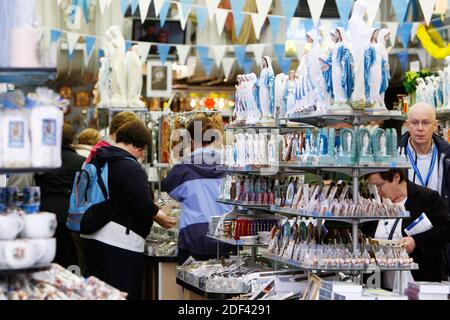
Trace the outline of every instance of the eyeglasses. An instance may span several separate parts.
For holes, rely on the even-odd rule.
[[[422,126],[422,127],[427,129],[428,128],[435,122],[427,120],[420,122],[422,121],[414,120],[408,120],[408,123],[415,129],[419,128],[421,124]]]

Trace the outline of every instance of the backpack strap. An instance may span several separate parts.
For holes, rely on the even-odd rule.
[[[103,195],[106,201],[109,197],[106,186],[102,178],[102,170],[98,161],[93,161],[90,163],[94,164],[95,167],[97,172],[97,183],[98,183]]]

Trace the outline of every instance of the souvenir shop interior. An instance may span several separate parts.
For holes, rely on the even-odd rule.
[[[118,148],[125,130],[113,127],[120,114],[131,111],[152,136],[139,163],[145,173],[152,200],[174,223],[169,227],[154,221],[149,234],[133,252],[143,259],[138,300],[450,300],[449,264],[450,218],[446,181],[450,136],[450,55],[449,38],[450,0],[0,0],[0,300],[127,300],[132,296],[126,279],[114,280],[92,270],[102,269],[84,256],[86,239],[100,241],[101,228],[86,237],[82,231],[88,214],[95,205],[97,173],[82,186],[82,173],[91,174],[88,167],[94,145],[114,137],[104,148]],[[214,157],[187,164],[198,136],[203,149],[214,148]],[[432,147],[420,155],[412,145],[429,137]],[[207,138],[201,123],[208,123],[220,139]],[[71,257],[58,251],[69,243],[75,248]],[[75,150],[81,162],[68,159],[67,150]],[[85,138],[90,131],[97,139],[89,144]],[[197,132],[187,140],[184,135],[193,127]],[[429,200],[420,204],[421,194]],[[84,156],[77,148],[84,145]]]

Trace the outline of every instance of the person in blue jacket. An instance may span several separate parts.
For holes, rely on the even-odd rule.
[[[220,184],[225,172],[218,170],[222,152],[215,147],[220,144],[219,140],[222,134],[211,119],[203,115],[192,119],[187,128],[191,139],[191,153],[183,157],[180,163],[174,166],[162,183],[162,190],[167,192],[171,197],[182,204],[182,211],[180,219],[180,226],[178,244],[178,264],[182,264],[191,256],[198,261],[210,260],[217,257],[217,243],[206,237],[209,229],[209,221],[211,216],[220,216],[232,210],[230,206],[215,202],[219,198]],[[231,246],[220,244],[219,252],[221,256],[227,256],[232,250]],[[209,140],[208,137],[211,132],[213,137]]]

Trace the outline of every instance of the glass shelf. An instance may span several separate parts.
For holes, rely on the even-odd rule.
[[[323,127],[336,124],[341,122],[345,122],[353,124],[361,124],[366,123],[372,120],[390,120],[388,119],[402,120],[406,119],[400,111],[363,111],[355,110],[353,111],[338,112],[334,111],[314,112],[297,113],[288,118],[281,118],[284,120],[303,123],[311,125],[315,127]]]
[[[207,237],[213,240],[231,245],[236,246],[240,246],[259,247],[268,247],[268,245],[266,244],[257,243],[255,244],[246,244],[241,240],[227,239],[216,237],[212,235],[207,235]]]
[[[314,128],[314,126],[309,125],[296,122],[292,122],[294,123],[289,125],[283,124],[279,126],[269,126],[247,125],[227,125],[224,130],[235,130],[233,131],[242,130],[246,130],[265,131],[263,130],[270,132],[274,130],[279,130],[281,134],[282,133],[287,132],[294,131],[307,128]]]
[[[300,170],[286,170],[286,168],[282,168],[277,163],[269,167],[265,167],[249,165],[244,167],[238,167],[220,166],[217,170],[223,171],[227,173],[236,174],[258,175],[265,176],[271,176],[279,174],[288,175],[298,175],[302,173]],[[306,170],[303,172],[307,172]]]
[[[450,119],[450,109],[443,109],[445,110],[440,110],[439,112],[439,109],[436,113],[436,116],[438,120],[446,120]]]
[[[207,291],[203,288],[204,286],[200,286],[200,282],[198,286],[194,284],[192,284],[182,279],[177,276],[176,281],[177,284],[204,297],[207,299],[216,300],[225,300],[230,299],[236,296],[239,296],[243,294],[246,294],[248,292],[227,293],[229,292],[217,292]]]
[[[57,68],[0,68],[0,83],[6,83],[13,84],[19,86],[38,86],[43,85],[49,81],[54,80],[56,76]]]
[[[223,199],[217,199],[216,202],[224,204],[239,206],[250,208],[261,209],[270,210],[270,205],[263,205],[244,203],[236,201],[227,200]]]
[[[277,262],[281,263],[297,268],[310,271],[338,272],[352,271],[368,273],[372,273],[378,271],[407,271],[418,270],[419,268],[417,263],[413,263],[410,267],[382,267],[378,266],[368,267],[320,267],[303,264],[298,261],[277,256],[266,253],[263,253],[262,256],[267,259]]]
[[[271,206],[271,211],[273,212],[292,215],[305,217],[309,218],[320,219],[324,219],[332,221],[336,221],[347,222],[352,223],[353,220],[357,220],[360,222],[375,221],[385,219],[397,219],[410,218],[409,212],[404,212],[400,217],[382,216],[377,217],[371,216],[354,216],[350,217],[350,216],[345,217],[327,216],[320,215],[317,213],[312,212],[308,212],[304,210],[298,210],[289,208],[285,208],[278,206]]]
[[[47,172],[57,170],[61,168],[59,167],[54,168],[50,168],[46,167],[48,168],[0,168],[0,174],[11,173],[23,173],[42,172]]]
[[[0,273],[1,275],[5,275],[21,273],[28,273],[42,271],[48,270],[51,266],[51,264],[47,264],[43,265],[37,265],[32,267],[26,268],[21,268],[15,269],[7,268],[4,266],[0,266]]]

